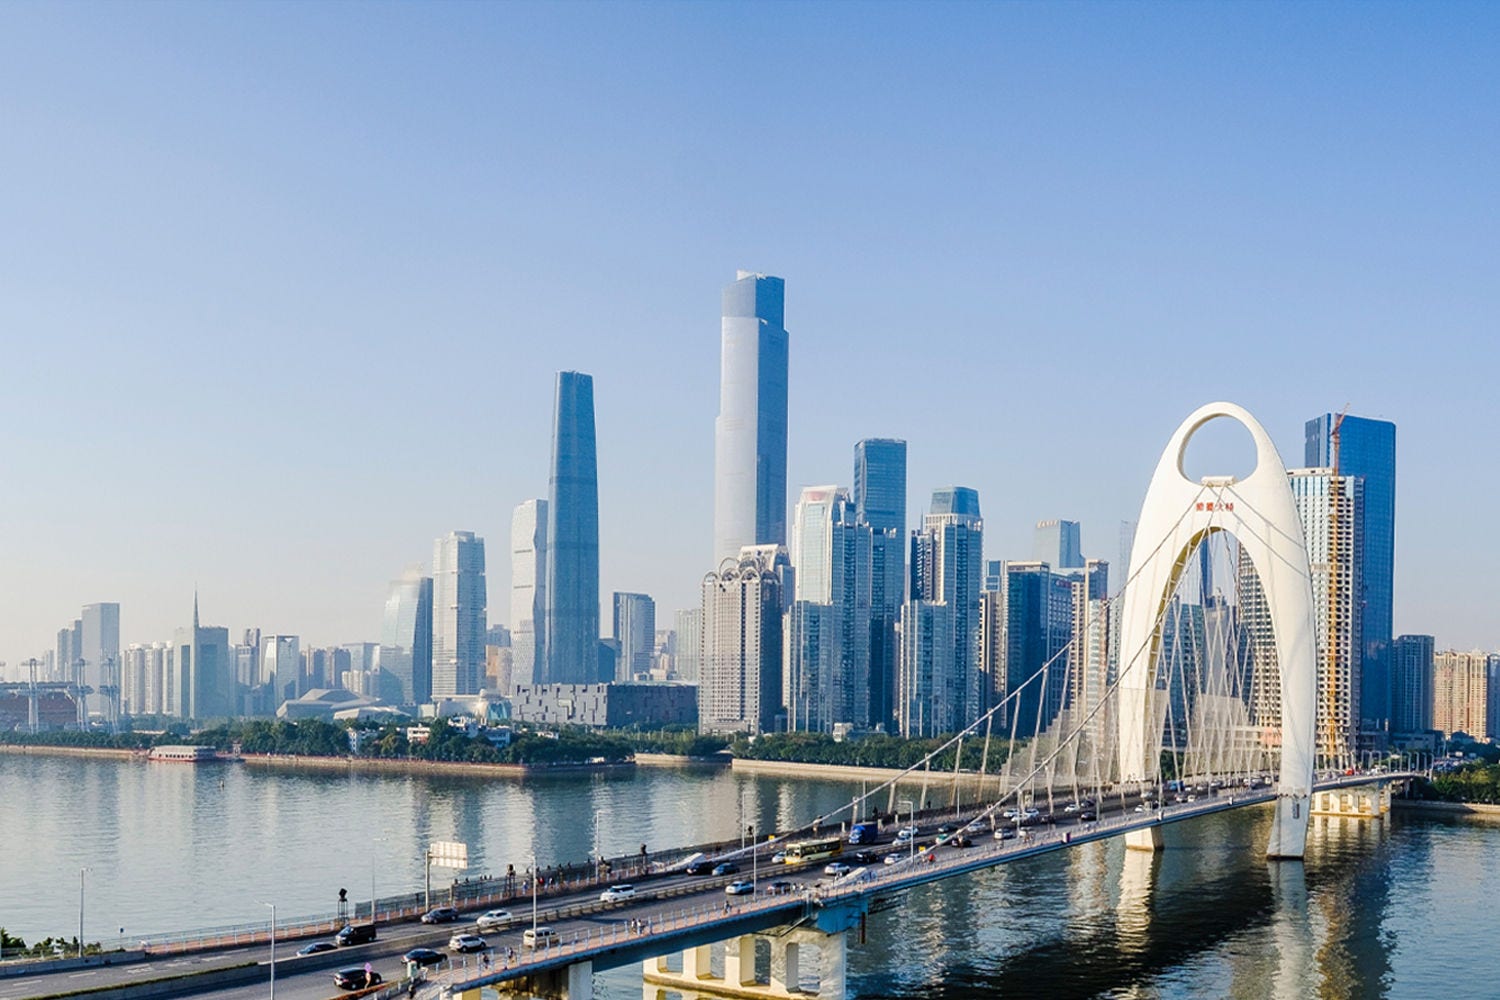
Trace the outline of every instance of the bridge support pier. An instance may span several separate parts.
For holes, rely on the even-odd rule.
[[[471,989],[452,992],[452,1000],[484,1000],[500,995],[548,998],[546,1000],[592,1000],[593,964],[589,961],[581,961],[562,968],[524,977],[498,986],[483,987],[477,986]]]
[[[1277,798],[1267,850],[1267,857],[1271,859],[1300,859],[1304,857],[1309,823],[1312,809],[1311,797],[1304,794],[1287,794]]]
[[[1391,788],[1389,782],[1380,782],[1362,786],[1321,791],[1316,792],[1312,798],[1312,815],[1350,817],[1368,819],[1378,819],[1389,813],[1391,806]]]
[[[1127,831],[1125,837],[1127,849],[1152,852],[1158,852],[1164,849],[1161,825],[1153,825],[1144,828]]]
[[[715,975],[709,967],[709,945],[685,950],[681,973],[668,969],[665,956],[648,959],[643,963],[643,1000],[662,1000],[668,992],[680,993],[687,1000],[699,998],[736,998],[740,1000],[781,1000],[791,997],[843,1000],[847,997],[846,931],[827,933],[810,928],[797,928],[764,935],[741,935],[724,942],[724,975]],[[802,988],[805,951],[809,945],[817,950],[819,962],[818,987],[814,992]],[[756,941],[764,939],[771,945],[769,977],[763,981],[756,975]]]

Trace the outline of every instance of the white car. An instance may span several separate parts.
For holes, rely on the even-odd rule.
[[[460,953],[466,953],[482,951],[488,947],[486,942],[483,938],[476,935],[465,933],[455,933],[448,942],[448,948],[452,951]]]
[[[826,875],[837,877],[845,875],[854,870],[852,866],[843,862],[833,862],[825,866],[823,870]]]
[[[626,884],[619,884],[606,889],[600,896],[600,901],[608,903],[621,902],[636,897],[636,891],[632,885]]]
[[[494,930],[502,928],[513,922],[514,918],[509,911],[501,909],[495,909],[486,912],[477,918],[476,924],[479,930],[484,931]]]
[[[550,926],[542,925],[535,928],[528,928],[523,932],[522,941],[524,947],[531,948],[546,947],[559,940],[558,932]]]
[[[754,893],[754,884],[749,880],[740,879],[733,882],[725,887],[725,893],[728,895],[746,895]]]
[[[903,843],[911,841],[918,835],[919,829],[916,825],[912,825],[902,828],[897,834],[895,840],[898,843]]]

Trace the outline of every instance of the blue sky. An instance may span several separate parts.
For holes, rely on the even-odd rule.
[[[1492,590],[1474,570],[1497,555],[1494,375],[1500,298],[1500,7],[1484,4],[11,4],[0,6],[0,375],[0,659],[39,654],[85,601],[120,600],[125,642],[168,638],[200,587],[205,620],[338,642],[377,638],[386,583],[455,527],[489,539],[491,618],[509,618],[507,538],[513,505],[545,492],[553,372],[572,367],[595,375],[601,483],[601,588],[652,592],[663,611],[692,604],[710,556],[719,291],[741,266],[784,276],[792,345],[790,484],[848,483],[855,439],[898,435],[910,441],[910,505],[916,517],[933,487],[960,482],[980,489],[991,557],[1026,557],[1037,518],[1082,519],[1086,552],[1111,559],[1169,433],[1200,402],[1228,397],[1255,412],[1298,465],[1304,419],[1340,406],[1399,423],[1396,630],[1434,632],[1442,645],[1500,647]],[[1231,436],[1205,441],[1205,468],[1234,454]]]

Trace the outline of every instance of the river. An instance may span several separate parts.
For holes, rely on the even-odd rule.
[[[869,919],[866,941],[849,949],[849,983],[858,997],[1118,996],[1122,997],[1405,996],[1489,996],[1500,971],[1482,917],[1500,895],[1500,823],[1395,812],[1385,823],[1316,819],[1305,863],[1268,864],[1262,856],[1270,812],[1258,808],[1173,825],[1161,855],[1126,852],[1119,841],[1077,848],[914,891],[902,907]],[[356,900],[414,890],[422,886],[424,846],[435,839],[468,842],[472,873],[526,867],[533,852],[543,865],[581,860],[597,849],[610,856],[738,835],[742,814],[761,831],[795,826],[847,803],[857,784],[717,771],[651,767],[521,778],[415,774],[343,774],[238,765],[193,766],[65,757],[0,755],[0,926],[27,939],[78,932],[80,869],[85,868],[85,938],[113,944],[153,932],[266,920],[266,900],[284,917],[330,911],[341,886]],[[622,969],[598,977],[603,997],[640,997],[639,973]],[[948,793],[934,786],[933,804]]]

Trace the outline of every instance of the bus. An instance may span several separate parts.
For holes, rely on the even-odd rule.
[[[824,839],[796,842],[786,845],[786,864],[796,864],[821,860],[838,855],[842,849],[842,841],[836,837]]]

